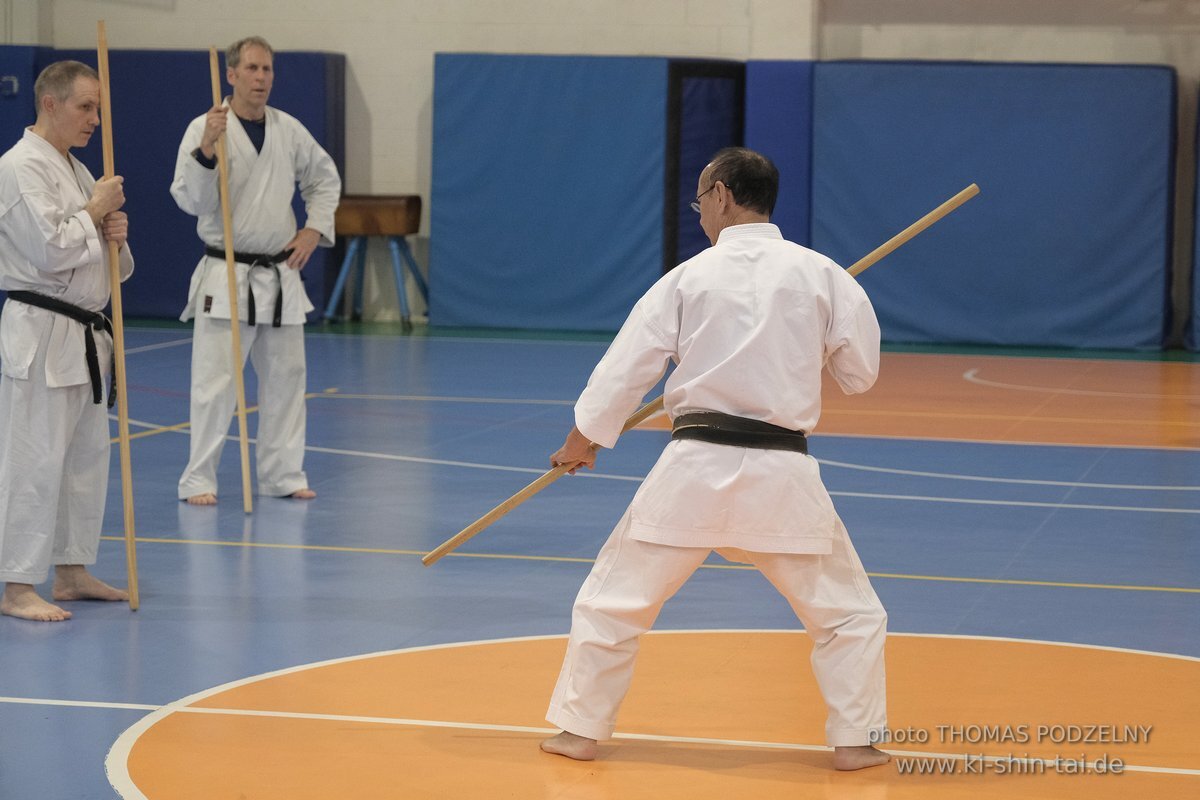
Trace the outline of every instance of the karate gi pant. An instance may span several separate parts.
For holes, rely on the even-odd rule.
[[[568,732],[598,740],[611,739],[619,706],[630,686],[640,635],[650,629],[662,606],[706,559],[709,549],[660,545],[631,539],[628,510],[602,549],[575,602],[567,652],[545,719]],[[748,552],[744,554],[785,597],[813,639],[812,668],[828,709],[826,735],[829,746],[859,746],[887,741],[884,654],[886,615],[839,518],[831,555],[808,555]]]
[[[251,327],[239,322],[243,369],[248,355],[258,380],[256,450],[256,477],[260,496],[286,496],[309,486],[303,465],[306,425],[305,404],[306,372],[303,325],[284,325],[275,329],[269,322]],[[236,386],[230,365],[232,348],[231,321],[210,318],[202,314],[194,318],[190,408],[191,430],[189,462],[178,484],[179,500],[206,493],[217,494],[217,469],[236,406]]]
[[[48,578],[50,565],[91,565],[96,561],[107,494],[110,457],[110,437],[106,403],[94,404],[91,384],[51,388],[46,385],[46,357],[50,328],[46,325],[46,333],[30,365],[27,379],[17,379],[6,375],[0,378],[0,583],[40,584]],[[105,386],[109,371],[111,346],[106,336],[95,336]]]

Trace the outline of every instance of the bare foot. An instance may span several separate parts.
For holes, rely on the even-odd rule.
[[[197,505],[204,506],[217,504],[217,496],[213,493],[203,493],[186,498],[186,502],[190,505]]]
[[[34,590],[32,585],[8,583],[0,601],[0,614],[36,621],[63,621],[72,617],[71,613],[42,599]]]
[[[836,770],[851,771],[881,765],[890,761],[891,755],[872,746],[844,746],[834,748],[834,766]]]
[[[563,731],[555,736],[541,742],[540,747],[544,752],[565,756],[576,760],[585,761],[595,760],[598,750],[596,740],[576,735],[565,731]]]
[[[57,565],[52,594],[53,599],[57,601],[89,600],[108,601],[126,601],[129,597],[127,592],[113,587],[94,577],[81,565]]]
[[[308,488],[304,488],[287,495],[288,498],[297,499],[312,499],[317,496],[314,490]]]

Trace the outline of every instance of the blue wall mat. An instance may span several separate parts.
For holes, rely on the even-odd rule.
[[[888,340],[1143,349],[1161,347],[1167,330],[1173,188],[1175,73],[1167,67],[858,62],[831,62],[815,64],[812,246],[847,266],[972,181],[980,184],[981,195],[863,275]]]
[[[18,45],[0,45],[0,153],[4,152],[24,135],[24,129],[34,121],[35,113],[33,88],[37,74],[36,67],[38,47]],[[6,295],[0,292],[0,303]]]
[[[134,277],[121,288],[126,316],[177,318],[185,302],[191,274],[202,250],[195,232],[195,220],[178,209],[169,194],[178,144],[189,121],[212,105],[208,51],[109,50],[115,169],[125,180],[132,246],[138,263]],[[315,53],[276,53],[276,80],[270,103],[298,117],[330,153],[344,176],[344,55]],[[320,249],[305,268],[304,277],[308,292],[318,309],[323,308],[328,274],[335,272],[329,249]],[[73,59],[96,66],[96,50],[54,50],[39,47],[35,56],[34,75],[54,60]],[[103,172],[101,138],[96,134],[87,148],[74,152],[97,176]],[[31,81],[27,115],[21,125],[31,124],[33,117]],[[303,220],[302,205],[297,202],[298,220]],[[222,89],[228,90],[222,66]]]
[[[741,76],[725,78],[696,76],[683,78],[681,90],[679,167],[677,201],[673,212],[678,220],[675,263],[681,263],[712,245],[699,224],[699,215],[689,207],[696,194],[698,177],[714,153],[724,147],[740,143],[742,139],[742,81]]]
[[[431,220],[430,319],[434,325],[589,330],[614,330],[620,326],[636,299],[662,274],[665,98],[668,63],[665,59],[454,54],[437,54],[435,62]]]
[[[36,65],[40,48],[35,46],[13,45],[1,45],[0,50],[0,151],[6,150],[23,136],[24,129],[34,121],[35,114],[34,93],[34,82],[37,76]]]
[[[747,147],[763,153],[773,160],[780,172],[780,193],[772,219],[788,240],[806,245],[810,243],[810,196],[811,174],[813,63],[800,61],[751,61],[746,64],[745,143]]]

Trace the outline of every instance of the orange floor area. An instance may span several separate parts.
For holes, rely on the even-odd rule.
[[[585,764],[539,752],[543,713],[565,644],[559,637],[404,651],[300,669],[214,693],[191,706],[202,710],[168,713],[129,744],[129,777],[148,800],[387,798],[547,798],[579,800],[658,798],[1020,798],[1191,798],[1200,790],[1200,749],[1194,737],[1194,720],[1200,717],[1200,661],[1129,652],[1018,641],[901,635],[888,639],[890,726],[908,741],[893,743],[894,763],[858,773],[835,773],[823,744],[823,709],[808,666],[809,638],[798,632],[653,633],[645,638],[635,682],[618,720],[621,737],[603,745],[599,760]],[[1125,763],[1124,774],[1069,774],[1072,766],[1003,759],[1054,758]],[[940,761],[922,753],[970,756]],[[942,774],[902,774],[905,767]]]
[[[1200,363],[883,353],[880,379],[868,393],[845,396],[831,379],[825,382],[822,416],[816,433],[1030,443],[1200,448]],[[666,420],[660,417],[651,424],[666,428]]]

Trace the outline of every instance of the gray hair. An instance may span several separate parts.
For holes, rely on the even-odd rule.
[[[249,46],[258,46],[265,50],[273,59],[274,51],[270,44],[263,38],[259,36],[251,36],[239,40],[230,45],[226,52],[226,64],[227,68],[237,68],[240,63],[242,54],[244,49]]]
[[[99,77],[96,71],[91,67],[78,61],[67,60],[53,63],[43,69],[37,78],[34,86],[35,106],[40,114],[41,108],[41,99],[48,94],[60,101],[65,101],[71,96],[76,78],[85,77],[98,81]]]
[[[779,174],[775,165],[767,156],[744,147],[726,147],[717,152],[702,174],[707,176],[710,187],[718,181],[723,182],[732,194],[737,205],[768,216],[772,214],[776,203],[779,185]]]

